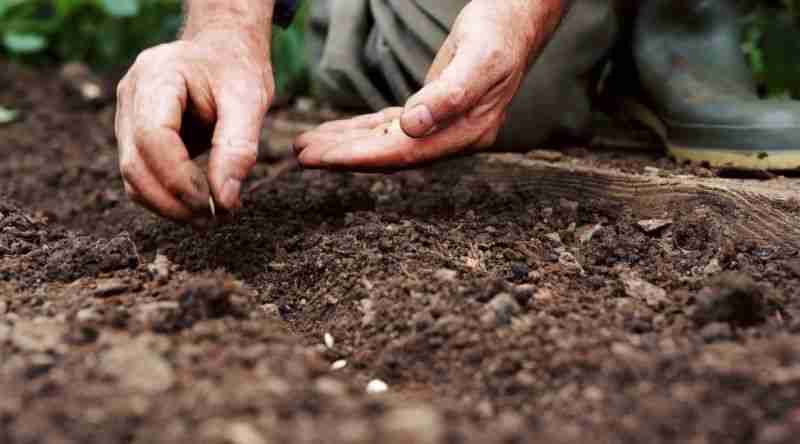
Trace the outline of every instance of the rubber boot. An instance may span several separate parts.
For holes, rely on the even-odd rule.
[[[373,110],[401,105],[421,87],[432,62],[458,15],[468,0],[318,0],[313,3],[308,37],[312,64],[312,80],[317,97],[338,106],[366,105]],[[496,148],[515,151],[534,149],[564,136],[587,136],[591,115],[589,92],[598,73],[618,35],[620,24],[615,2],[610,0],[575,0],[555,34],[530,70],[508,111],[506,122],[498,137]]]
[[[737,8],[733,0],[647,0],[642,3],[635,25],[633,47],[634,60],[648,104],[657,115],[657,119],[646,119],[651,123],[663,123],[657,129],[675,159],[703,163],[715,167],[730,167],[740,169],[765,169],[788,170],[800,167],[800,101],[760,100],[752,75],[741,50],[741,32]]]

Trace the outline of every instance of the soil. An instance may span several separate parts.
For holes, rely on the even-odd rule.
[[[261,186],[245,198],[245,208],[233,222],[202,233],[157,219],[127,201],[119,178],[113,132],[113,104],[86,106],[65,92],[59,76],[0,63],[0,104],[22,110],[23,119],[0,130],[0,443],[21,443],[448,443],[587,442],[618,443],[793,443],[800,432],[800,260],[798,251],[730,237],[701,207],[676,210],[669,221],[644,223],[618,208],[544,199],[536,190],[510,187],[501,176],[480,177],[453,164],[387,176],[293,170]],[[675,164],[656,151],[626,155],[578,148],[536,156],[639,173],[656,171],[711,176],[721,172]],[[258,166],[253,181],[268,177],[277,166]],[[272,120],[297,118],[296,111],[281,111]]]

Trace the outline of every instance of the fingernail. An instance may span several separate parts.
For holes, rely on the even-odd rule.
[[[417,105],[407,112],[403,117],[402,121],[403,125],[403,129],[407,132],[409,136],[420,136],[425,134],[433,127],[434,123],[433,117],[428,107],[424,105]]]
[[[231,210],[238,209],[241,205],[239,197],[241,189],[241,181],[234,178],[228,178],[224,184],[221,191],[220,200],[226,208]]]

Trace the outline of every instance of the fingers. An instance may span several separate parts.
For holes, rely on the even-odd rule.
[[[259,140],[264,117],[271,101],[271,91],[262,91],[246,88],[253,83],[241,82],[227,82],[225,88],[220,88],[216,94],[218,120],[215,128],[209,165],[209,181],[217,203],[228,210],[235,210],[241,207],[240,195],[242,182],[257,162]]]
[[[197,223],[197,215],[208,215],[208,186],[204,174],[191,162],[178,134],[188,95],[186,84],[177,69],[156,70],[152,68],[162,66],[152,53],[146,53],[141,57],[144,62],[141,68],[132,70],[119,85],[115,126],[120,152],[120,170],[124,180],[125,188],[132,200],[164,217],[178,221]]]
[[[402,131],[398,120],[387,122],[372,129],[357,128],[350,131],[335,133],[321,131],[316,134],[306,134],[303,139],[304,145],[298,159],[302,165],[308,168],[346,169],[356,171],[382,171],[406,168],[425,163],[471,149],[484,147],[492,143],[496,135],[496,129],[503,117],[496,112],[489,112],[487,125],[478,126],[467,117],[458,119],[445,129],[421,138],[411,138]]]
[[[459,42],[446,44],[434,63],[430,82],[407,102],[400,123],[403,130],[410,137],[419,138],[427,135],[437,126],[442,127],[448,121],[468,111],[496,85],[504,81],[511,73],[511,64],[504,60],[502,51],[485,42],[464,40]],[[437,77],[435,71],[442,71]]]
[[[148,168],[136,168],[139,174],[150,173],[156,181],[141,180],[151,186],[157,184],[172,197],[195,212],[207,212],[209,204],[209,188],[203,172],[192,160],[179,134],[184,113],[189,94],[189,87],[184,77],[178,71],[172,71],[150,79],[145,87],[139,87],[133,101],[134,136],[135,150]],[[138,186],[143,195],[160,195],[160,192],[150,193]]]

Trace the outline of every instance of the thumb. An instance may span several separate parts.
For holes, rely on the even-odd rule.
[[[465,113],[503,79],[505,73],[503,69],[502,56],[481,42],[462,42],[453,50],[453,46],[445,44],[434,62],[430,75],[430,82],[408,100],[400,121],[403,131],[409,136],[415,138],[423,137],[455,116]],[[452,58],[445,67],[441,67],[447,58]]]
[[[235,210],[241,206],[240,195],[242,183],[256,163],[258,154],[258,147],[263,120],[268,108],[271,97],[267,92],[255,93],[251,90],[237,92],[237,84],[225,86],[226,91],[219,93],[216,98],[217,110],[217,122],[215,127],[209,163],[209,182],[216,202],[227,210]]]

